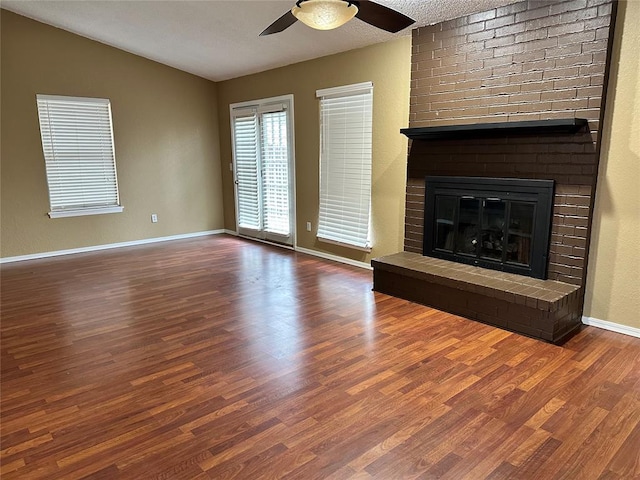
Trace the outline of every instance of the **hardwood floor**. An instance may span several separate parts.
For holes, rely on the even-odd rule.
[[[231,237],[217,236],[3,265],[1,273],[2,353],[1,468],[2,479],[227,479],[445,478],[450,479],[640,479],[640,340],[587,326],[561,348],[371,291],[371,272]]]

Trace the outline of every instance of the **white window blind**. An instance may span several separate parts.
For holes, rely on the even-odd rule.
[[[264,112],[261,117],[261,153],[263,173],[264,211],[264,229],[269,232],[285,235],[289,234],[290,227],[289,212],[290,208],[289,204],[288,149],[287,115],[286,111]]]
[[[37,104],[49,192],[51,210],[49,216],[53,218],[58,217],[120,212],[124,209],[119,205],[110,101],[106,99],[37,95]]]
[[[317,237],[321,240],[337,243],[367,250],[371,247],[369,234],[371,178],[372,112],[373,88],[371,82],[316,91],[316,95],[320,98],[320,124],[321,128],[319,221]]]
[[[250,109],[234,111],[233,121],[234,131],[234,148],[236,175],[236,184],[238,200],[238,225],[243,228],[259,230],[261,216],[260,187],[258,165],[256,161],[258,154],[258,122],[257,111]]]

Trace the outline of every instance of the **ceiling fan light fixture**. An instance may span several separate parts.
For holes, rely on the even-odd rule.
[[[320,30],[329,30],[337,28],[341,26],[353,18],[358,13],[358,7],[350,2],[342,0],[303,0],[297,2],[291,11],[294,16],[309,27]]]

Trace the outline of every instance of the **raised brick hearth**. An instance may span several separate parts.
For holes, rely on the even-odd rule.
[[[555,343],[560,343],[579,328],[580,316],[578,307],[582,302],[580,287],[552,280],[543,280],[456,263],[441,259],[437,259],[410,252],[402,252],[372,260],[374,275],[374,290],[428,305],[472,319]]]
[[[600,129],[608,72],[610,42],[615,14],[615,2],[607,0],[531,1],[513,4],[414,30],[412,44],[412,74],[409,128],[467,124],[567,118],[586,118],[589,127],[575,134],[510,134],[488,138],[461,138],[411,141],[408,162],[404,252],[422,255],[423,236],[425,175],[468,176],[555,180],[555,193],[548,270],[548,279],[575,289],[564,303],[556,327],[549,331],[550,317],[540,317],[537,324],[525,326],[518,316],[525,314],[515,306],[509,308],[501,302],[511,303],[493,289],[466,287],[427,275],[417,278],[414,267],[407,267],[404,275],[397,265],[385,268],[379,258],[374,261],[375,289],[557,343],[579,326],[582,313],[589,243],[600,148]],[[399,282],[408,290],[403,295]],[[420,287],[410,286],[412,281],[418,282]],[[380,271],[389,279],[380,279]]]

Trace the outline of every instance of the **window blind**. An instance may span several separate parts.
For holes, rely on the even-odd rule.
[[[236,184],[238,200],[238,223],[240,227],[258,230],[261,228],[260,187],[258,166],[256,162],[258,155],[258,119],[256,109],[248,110],[233,111],[234,139],[234,154],[236,166]]]
[[[264,229],[269,232],[285,235],[290,233],[289,205],[288,150],[287,112],[283,111],[266,112],[261,115],[261,157],[263,173],[262,177],[264,197]]]
[[[316,95],[320,98],[320,125],[321,129],[319,221],[317,237],[321,240],[337,243],[368,250],[370,246],[369,227],[370,217],[371,169],[372,118],[373,87],[371,82],[316,91]]]
[[[51,211],[48,215],[55,217],[118,212],[122,211],[119,201],[112,127],[111,105],[108,99],[37,95],[37,103],[41,135],[49,193]]]

